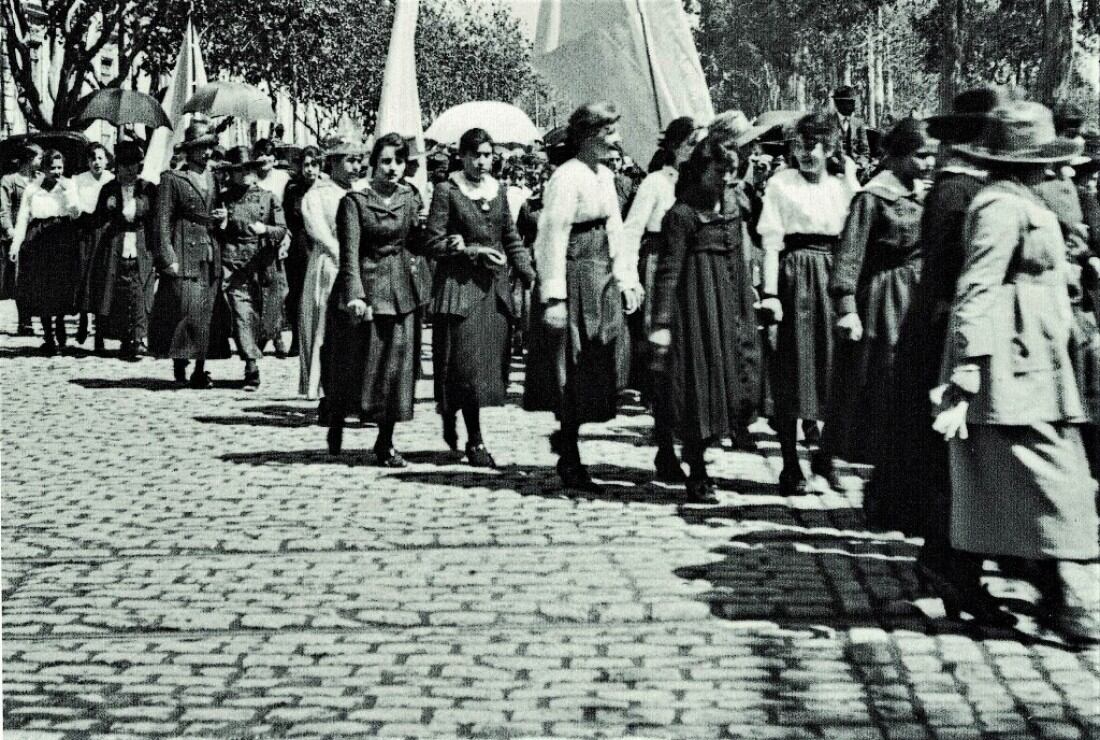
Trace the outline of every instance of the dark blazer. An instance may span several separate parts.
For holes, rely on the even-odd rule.
[[[435,188],[426,228],[425,243],[428,255],[436,260],[432,308],[432,313],[467,316],[471,307],[481,302],[489,292],[495,290],[500,301],[510,315],[515,316],[508,265],[497,266],[482,259],[472,259],[466,254],[451,250],[446,241],[450,235],[461,235],[468,249],[479,245],[501,250],[526,286],[535,280],[530,256],[511,217],[504,187],[500,187],[496,197],[490,201],[472,201],[452,182],[447,181]],[[488,210],[482,208],[487,202]]]
[[[841,126],[841,119],[837,114],[836,122],[842,145],[846,154],[850,157],[870,157],[870,149],[868,140],[866,123],[860,116],[852,115],[849,120],[850,124],[847,133]]]
[[[337,237],[340,244],[340,264],[334,295],[338,296],[341,309],[353,300],[364,300],[376,314],[387,315],[406,314],[426,304],[430,297],[430,278],[428,269],[419,254],[422,250],[419,217],[421,201],[413,189],[405,185],[400,185],[389,205],[373,190],[351,191],[341,199],[337,215]]]
[[[222,260],[239,267],[254,261],[257,268],[265,268],[274,263],[278,249],[287,231],[282,207],[270,192],[254,185],[245,190],[232,186],[225,194],[223,204],[229,213],[224,230],[219,224],[217,232],[222,244]],[[248,227],[257,221],[267,225],[267,233],[262,236],[253,235]]]
[[[200,277],[200,265],[212,262],[213,274],[221,274],[221,251],[214,236],[215,220],[209,215],[215,204],[216,190],[212,177],[208,175],[209,187],[205,193],[201,192],[185,173],[167,170],[162,174],[157,199],[157,215],[158,235],[155,261],[158,269],[163,270],[174,262],[179,264],[179,277],[192,278]]]
[[[157,236],[156,207],[157,187],[141,179],[136,181],[134,190],[135,206],[134,220],[130,222],[123,217],[122,185],[115,178],[101,189],[96,209],[91,215],[96,229],[103,229],[91,268],[89,303],[93,312],[102,315],[109,315],[126,233],[133,232],[136,236],[136,264],[141,283],[153,287],[153,250]]]

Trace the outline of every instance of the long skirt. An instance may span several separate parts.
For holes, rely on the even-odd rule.
[[[110,300],[105,314],[101,312],[102,303],[97,308],[98,313],[96,327],[97,335],[136,345],[145,340],[149,330],[149,317],[152,306],[154,275],[151,270],[143,271],[138,259],[120,259],[115,270],[113,284],[106,296]]]
[[[953,546],[965,551],[990,555],[1003,555],[1034,559],[1092,559],[1100,555],[1096,501],[1097,482],[1091,479],[1078,427],[1072,424],[1043,422],[1027,426],[969,425],[969,440],[953,440],[948,444],[953,491],[950,534]]]
[[[772,389],[777,416],[809,420],[824,420],[831,379],[834,345],[834,313],[828,291],[829,276],[832,264],[832,254],[812,247],[785,251],[780,266],[778,293],[784,316],[778,327],[776,352],[775,383]]]
[[[299,308],[300,373],[299,393],[310,399],[316,399],[323,394],[322,348],[325,341],[327,307],[338,271],[336,262],[319,248],[310,255],[304,280]]]
[[[201,263],[200,276],[192,278],[170,277],[161,277],[158,284],[150,326],[150,336],[149,349],[155,356],[174,359],[206,359],[211,345],[211,333],[216,301],[219,295],[221,275],[214,271],[210,263]]]
[[[97,263],[100,258],[99,250],[110,247],[110,240],[103,240],[104,228],[93,228],[92,215],[86,214],[77,219],[78,239],[80,266],[80,280],[77,292],[77,310],[82,313],[95,313],[97,309],[96,296],[102,294],[102,285],[97,283],[97,279],[102,279],[102,273],[97,270]]]
[[[74,220],[65,218],[53,218],[33,221],[28,228],[27,236],[19,255],[19,273],[17,281],[17,300],[24,302],[30,314],[40,316],[64,315],[76,312],[82,273],[79,242]]]
[[[469,405],[479,407],[502,406],[505,402],[510,358],[509,347],[509,317],[496,293],[494,289],[470,308],[466,316],[435,314],[432,323],[433,336],[432,341],[435,400],[441,414],[452,414]]]
[[[707,441],[734,434],[754,419],[760,395],[761,357],[751,278],[742,268],[739,255],[728,253],[697,252],[687,255],[672,328],[672,342],[665,371],[655,374],[655,387],[661,389],[655,396],[655,413],[686,441]]]
[[[660,233],[646,232],[642,238],[639,260],[638,273],[644,289],[646,298],[640,309],[626,317],[626,324],[629,334],[629,343],[625,345],[629,353],[624,364],[624,377],[620,378],[620,385],[640,391],[647,400],[653,397],[653,381],[649,366],[649,345],[648,338],[651,327],[655,277],[661,241]]]
[[[16,286],[17,264],[10,259],[10,250],[12,243],[7,240],[0,240],[0,300],[7,300],[16,298]]]
[[[325,389],[332,413],[339,416],[358,415],[362,420],[378,422],[411,420],[413,415],[421,333],[418,311],[395,315],[375,315],[371,321],[359,321],[337,306],[330,304],[328,311],[328,327],[324,346],[326,369]]]
[[[891,442],[894,421],[890,396],[893,390],[897,343],[913,290],[920,276],[920,263],[912,261],[892,269],[876,273],[861,286],[857,296],[858,312],[864,331],[863,338],[856,343],[839,338],[835,344],[830,396],[826,414],[823,447],[831,454],[850,462],[878,464]]]

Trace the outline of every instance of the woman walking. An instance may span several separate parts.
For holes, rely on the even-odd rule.
[[[357,413],[365,420],[377,422],[379,431],[374,447],[377,465],[392,468],[405,467],[407,463],[394,446],[393,434],[396,423],[412,419],[420,344],[419,309],[429,301],[431,291],[418,253],[420,200],[412,188],[401,183],[409,153],[407,142],[397,133],[389,133],[376,140],[369,161],[373,174],[368,188],[350,192],[341,200],[337,217],[340,266],[328,313],[329,327],[325,342],[326,362],[331,369],[325,393],[331,392],[328,444],[331,455],[340,453],[346,414]]]
[[[835,320],[828,292],[828,282],[835,250],[858,184],[847,170],[834,120],[823,114],[809,114],[797,122],[790,148],[795,167],[778,172],[768,183],[757,228],[764,249],[762,309],[778,322],[774,388],[775,424],[784,463],[779,480],[780,495],[794,495],[809,492],[797,454],[797,420],[823,420],[832,371]]]
[[[718,439],[736,434],[752,417],[759,394],[758,373],[746,371],[741,354],[747,351],[756,357],[757,330],[752,281],[743,252],[741,213],[723,213],[726,181],[736,177],[738,165],[736,150],[727,151],[713,135],[699,144],[681,169],[677,202],[664,217],[661,229],[663,239],[654,284],[651,344],[662,392],[656,395],[656,414],[670,430],[675,429],[683,441],[684,459],[688,463],[687,498],[696,503],[714,503],[714,484],[707,472],[704,457],[706,447]]]
[[[107,169],[111,159],[107,149],[99,142],[91,142],[85,149],[84,158],[87,169],[74,177],[73,182],[82,212],[77,225],[80,243],[81,279],[77,295],[78,327],[75,339],[78,344],[83,344],[87,337],[89,328],[89,313],[94,313],[95,307],[92,300],[93,265],[101,236],[99,222],[95,215],[101,189],[115,178],[114,174]],[[97,354],[104,352],[104,339],[97,327],[94,340],[94,349]]]
[[[644,293],[638,279],[636,254],[623,244],[622,222],[612,173],[599,161],[619,139],[617,128],[618,113],[609,102],[584,105],[570,116],[567,136],[576,156],[557,168],[547,185],[534,249],[538,275],[538,296],[533,298],[535,314],[530,337],[524,404],[526,410],[555,412],[561,427],[551,438],[551,447],[559,456],[557,470],[565,487],[588,492],[600,492],[581,460],[578,445],[579,428],[583,423],[607,421],[616,415],[621,365],[627,355],[619,344],[628,340],[623,316],[639,309]]]
[[[990,183],[974,199],[964,225],[965,260],[952,307],[940,385],[934,394],[942,404],[934,425],[948,440],[952,488],[951,545],[972,556],[952,573],[955,603],[944,597],[949,612],[967,611],[969,596],[980,592],[981,558],[1011,556],[1039,562],[1043,621],[1071,641],[1100,641],[1094,581],[1072,577],[1075,565],[1098,557],[1097,483],[1090,475],[1079,428],[1086,418],[1068,353],[1073,320],[1066,277],[1066,247],[1058,220],[1037,193],[1048,168],[1069,161],[1081,151],[1078,143],[1057,137],[1050,111],[1038,103],[1014,102],[1000,107],[982,144],[961,146],[962,152],[990,169]]]
[[[54,149],[42,154],[39,179],[29,185],[23,195],[8,258],[19,265],[17,284],[17,301],[23,301],[30,314],[40,316],[44,336],[43,353],[51,356],[65,350],[67,342],[65,315],[74,313],[82,274],[82,266],[76,219],[81,215],[81,209],[77,193],[71,181],[63,176],[65,164],[63,155]]]
[[[148,330],[148,320],[154,293],[155,274],[151,249],[155,235],[155,186],[139,178],[145,154],[136,142],[120,142],[116,149],[117,177],[102,187],[94,214],[95,227],[102,232],[92,269],[90,304],[96,316],[96,337],[98,346],[102,336],[120,340],[120,358],[129,361],[140,360]]]
[[[325,384],[323,363],[327,308],[340,264],[340,250],[337,235],[337,216],[340,202],[359,177],[363,158],[362,148],[348,140],[331,141],[325,156],[327,175],[318,176],[302,200],[301,213],[304,230],[308,241],[308,256],[299,311],[300,365],[299,393],[312,400],[320,398],[317,422],[328,425],[328,401],[323,396]]]
[[[22,198],[27,188],[33,181],[40,168],[43,150],[35,144],[28,144],[16,153],[15,170],[0,177],[0,300],[14,299],[16,303],[18,325],[17,336],[35,336],[32,324],[32,314],[28,311],[24,301],[19,299],[16,288],[18,264],[10,254]]]
[[[465,449],[468,462],[475,467],[496,467],[496,463],[483,441],[480,419],[481,408],[504,405],[509,367],[509,325],[516,319],[508,267],[512,266],[526,288],[535,280],[530,257],[515,227],[504,188],[490,174],[494,144],[486,131],[476,128],[466,131],[458,142],[462,168],[435,188],[426,228],[426,253],[436,261],[432,307],[433,351],[435,398],[443,423],[443,437],[452,450],[457,450],[456,416],[461,411],[467,434]]]
[[[320,178],[324,180],[323,169],[324,159],[321,150],[315,146],[306,146],[301,152],[296,174],[285,187],[283,206],[290,239],[287,256],[284,263],[288,291],[285,303],[285,315],[292,334],[291,345],[288,352],[289,356],[298,356],[300,352],[300,312],[305,273],[310,255],[310,238],[305,228],[302,210],[304,198]]]
[[[930,172],[934,162],[925,139],[922,122],[905,118],[888,133],[883,143],[886,154],[875,177],[855,196],[833,263],[829,285],[839,338],[835,348],[832,384],[822,442],[813,467],[836,487],[833,457],[852,462],[876,464],[890,442],[891,400],[898,334],[920,275],[919,237],[922,208],[918,184]]]

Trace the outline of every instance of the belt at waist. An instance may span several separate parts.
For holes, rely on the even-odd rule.
[[[839,236],[835,235],[813,234],[789,234],[784,237],[784,249],[788,252],[807,250],[832,253],[839,240]]]
[[[594,219],[587,221],[572,224],[570,235],[573,236],[590,232],[597,229],[604,229],[607,219],[604,218],[600,219]]]
[[[1025,284],[1060,288],[1065,285],[1060,274],[1053,270],[1049,270],[1037,274],[1022,272],[1016,274],[1010,279],[1005,282],[1008,284]]]

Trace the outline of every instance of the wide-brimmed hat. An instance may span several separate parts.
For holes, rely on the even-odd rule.
[[[1100,129],[1094,128],[1088,128],[1080,133],[1084,143],[1084,149],[1078,157],[1070,161],[1070,165],[1080,174],[1087,174],[1093,172],[1100,171]]]
[[[223,164],[224,167],[230,170],[261,170],[265,164],[253,157],[249,148],[245,146],[237,146],[231,148],[226,152]]]
[[[935,139],[950,143],[962,143],[974,141],[982,135],[989,120],[991,112],[1003,103],[1003,95],[997,89],[990,87],[981,87],[962,92],[954,98],[951,113],[927,117],[928,135]]]
[[[958,145],[955,149],[962,155],[979,162],[1008,165],[1050,165],[1070,162],[1081,154],[1083,147],[1080,142],[1057,136],[1052,112],[1040,103],[1025,101],[1014,101],[997,108],[992,114],[983,137],[978,143]]]
[[[346,136],[334,135],[327,138],[323,143],[322,147],[326,157],[344,156],[345,157],[354,155],[361,156],[366,156],[367,152],[366,147],[363,142]]]
[[[178,145],[179,149],[184,150],[195,147],[204,146],[217,146],[217,137],[210,130],[209,124],[203,120],[194,120],[188,126],[185,131],[183,141]]]

